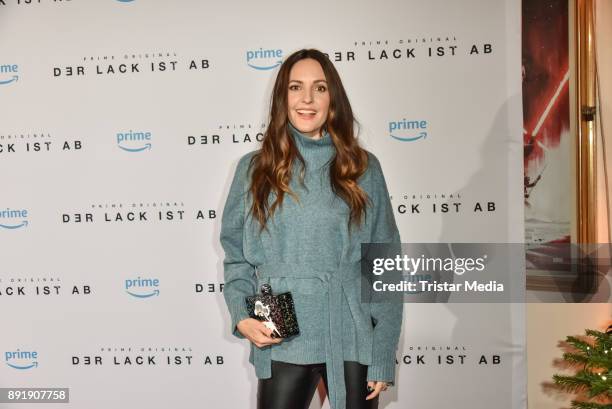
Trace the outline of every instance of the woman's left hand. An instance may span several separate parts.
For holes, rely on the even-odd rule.
[[[367,386],[373,389],[373,390],[370,394],[366,396],[366,400],[369,400],[374,398],[379,395],[380,391],[386,391],[388,387],[387,383],[383,381],[368,381]]]

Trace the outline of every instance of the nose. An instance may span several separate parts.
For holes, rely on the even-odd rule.
[[[302,98],[305,103],[309,103],[312,102],[312,90],[308,89],[310,88],[305,88],[305,90],[303,94],[303,98]]]

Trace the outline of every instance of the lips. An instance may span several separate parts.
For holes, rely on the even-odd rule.
[[[307,119],[312,118],[316,115],[316,111],[312,110],[303,110],[299,109],[301,110],[296,110],[296,111],[300,117]]]

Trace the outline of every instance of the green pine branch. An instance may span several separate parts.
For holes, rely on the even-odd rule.
[[[612,346],[612,333],[606,333],[595,330],[590,329],[586,329],[585,331],[586,335],[590,336],[596,339],[596,341],[604,346],[608,345],[608,347]]]
[[[612,368],[612,353],[604,354],[594,353],[587,355],[580,353],[569,352],[563,354],[563,360],[573,365],[585,365],[585,368]]]
[[[583,365],[582,369],[572,376],[554,374],[553,379],[556,385],[569,392],[578,393],[585,393],[589,400],[585,402],[577,401],[572,401],[572,409],[612,409],[612,404],[610,400],[612,396],[612,333],[609,328],[607,333],[589,329],[585,330],[586,335],[592,338],[594,342],[590,343],[574,336],[567,336],[566,341],[574,347],[576,351],[564,353],[563,360],[573,365]],[[603,398],[603,403],[593,402],[593,398]]]
[[[585,341],[574,336],[567,336],[566,338],[566,342],[570,343],[571,345],[577,349],[586,353],[588,351],[592,348],[592,345]]]
[[[593,402],[588,402],[572,401],[572,409],[612,409],[612,404],[601,404]]]
[[[574,376],[568,376],[555,374],[553,377],[554,382],[564,390],[570,392],[574,393],[578,393],[583,392],[588,390],[590,385],[590,381],[584,377],[578,375]]]
[[[563,353],[563,360],[573,364],[588,364],[589,360],[588,356],[587,356],[582,353],[567,352],[569,353]]]

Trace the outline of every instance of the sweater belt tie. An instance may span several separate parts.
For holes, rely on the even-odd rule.
[[[331,409],[346,409],[346,394],[342,337],[342,297],[346,298],[354,318],[358,312],[355,297],[347,297],[347,285],[354,287],[360,278],[361,274],[361,266],[359,261],[355,262],[342,262],[337,265],[319,265],[292,263],[282,263],[278,262],[262,264],[256,267],[258,277],[264,279],[274,277],[297,278],[317,278],[328,284],[328,305],[325,329],[326,351],[326,368],[328,375],[328,391]],[[260,348],[262,363],[266,369],[271,367],[271,348]]]

